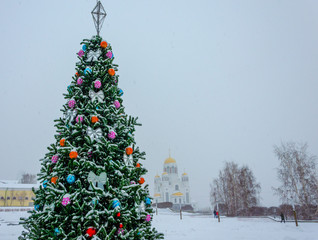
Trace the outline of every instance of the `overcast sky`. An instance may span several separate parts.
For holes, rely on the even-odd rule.
[[[139,147],[147,153],[146,167],[149,171],[146,177],[152,193],[153,179],[156,173],[161,174],[164,160],[168,157],[170,148],[172,157],[176,159],[180,173],[184,170],[189,174],[192,199],[200,204],[209,205],[209,185],[223,166],[225,161],[233,161],[241,165],[246,164],[251,168],[262,187],[261,204],[267,206],[280,204],[270,188],[279,184],[275,175],[278,162],[273,153],[273,145],[285,141],[307,142],[311,153],[318,155],[317,117],[318,91],[318,1],[292,0],[241,1],[237,0],[172,0],[127,0],[109,1],[103,0],[103,5],[108,14],[100,35],[112,45],[115,57],[115,63],[119,64],[119,87],[124,90],[124,105],[128,114],[138,117],[143,126],[136,129],[136,140]],[[89,38],[96,33],[90,13],[97,2],[92,0],[18,1],[0,1],[0,40],[1,52],[0,67],[1,71],[0,104],[1,113],[0,124],[1,137],[0,144],[1,159],[0,179],[18,179],[23,172],[38,173],[40,168],[39,160],[47,151],[47,147],[53,142],[55,130],[53,120],[61,116],[60,110],[65,101],[63,96],[75,73],[76,54],[83,38]]]

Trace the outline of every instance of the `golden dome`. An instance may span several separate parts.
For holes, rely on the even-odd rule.
[[[167,175],[167,172],[163,172],[162,175]]]
[[[154,194],[154,197],[158,197],[162,196],[158,193]]]
[[[189,175],[186,173],[181,174],[184,176]]]
[[[175,196],[183,196],[183,193],[179,192],[177,192],[171,195]]]
[[[176,163],[175,159],[174,159],[170,157],[166,159],[164,163],[164,164],[175,163]]]
[[[160,176],[158,174],[154,177],[156,178],[160,178]]]

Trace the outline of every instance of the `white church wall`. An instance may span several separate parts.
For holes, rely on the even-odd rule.
[[[165,160],[163,170],[161,177],[157,175],[155,178],[155,202],[161,203],[162,202],[171,202],[174,204],[191,204],[190,191],[188,177],[186,173],[183,173],[181,177],[178,176],[178,168],[176,162],[173,158],[169,157],[169,158]]]

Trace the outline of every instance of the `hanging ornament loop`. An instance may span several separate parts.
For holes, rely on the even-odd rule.
[[[97,32],[97,36],[99,36],[100,31],[102,27],[102,26],[107,14],[106,13],[103,6],[100,1],[97,1],[97,3],[95,7],[94,8],[91,13],[94,21],[95,27]]]

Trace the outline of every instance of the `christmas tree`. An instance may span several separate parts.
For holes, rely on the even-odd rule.
[[[63,117],[55,120],[57,131],[55,136],[56,142],[48,147],[49,151],[41,161],[41,169],[37,179],[43,184],[35,191],[34,209],[29,217],[21,220],[26,229],[18,239],[79,239],[162,239],[163,235],[150,226],[153,212],[147,184],[143,176],[147,171],[141,162],[145,157],[145,153],[140,151],[135,142],[134,137],[135,126],[139,125],[136,118],[126,115],[122,102],[123,91],[118,86],[117,65],[113,63],[114,57],[111,45],[97,35],[83,41],[81,50],[77,53],[79,61],[76,65],[76,73],[65,95],[66,102],[62,109]],[[97,27],[98,35],[101,26],[99,11]],[[99,1],[99,5],[98,11],[103,10]]]

